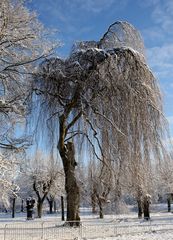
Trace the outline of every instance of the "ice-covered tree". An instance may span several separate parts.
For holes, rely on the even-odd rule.
[[[65,187],[67,195],[67,220],[71,221],[75,220],[79,220],[79,208],[80,190],[77,183],[75,175],[75,170],[77,163],[75,156],[76,149],[76,158],[79,158],[78,151],[82,145],[85,146],[87,141],[90,149],[94,154],[104,165],[108,162],[119,160],[119,161],[129,163],[133,161],[149,163],[153,158],[162,159],[164,154],[162,150],[162,139],[165,125],[162,110],[162,102],[158,85],[154,76],[146,63],[144,47],[140,34],[128,22],[116,22],[112,24],[99,42],[90,41],[77,43],[73,48],[71,54],[67,59],[55,58],[51,58],[41,64],[33,89],[37,95],[41,95],[40,114],[42,120],[49,120],[49,128],[56,133],[52,135],[57,139],[57,147],[63,163],[65,178]],[[83,158],[86,159],[85,155],[87,147],[83,147]],[[106,130],[106,145],[105,142],[105,128]],[[39,122],[43,125],[43,121]]]
[[[2,123],[1,126],[1,142],[0,140],[1,147],[4,147],[3,141],[4,139],[2,138],[10,127],[14,126],[14,122],[19,121],[25,112],[25,107],[28,96],[28,88],[31,84],[31,78],[34,73],[36,61],[40,60],[49,55],[54,46],[48,39],[46,31],[41,23],[37,19],[36,13],[29,11],[25,6],[23,0],[2,0],[0,3],[0,119]],[[7,141],[5,147],[12,147],[9,134],[5,139]],[[16,140],[13,144],[20,144],[21,142]]]
[[[111,177],[112,172],[104,163],[100,162],[96,163],[98,164],[90,164],[89,167],[89,174],[88,179],[90,190],[91,199],[92,211],[94,214],[96,206],[98,206],[99,210],[99,216],[101,219],[104,218],[104,208],[109,199],[109,195],[112,189],[112,175]]]
[[[0,149],[4,148],[10,151],[12,150],[17,151],[26,147],[30,144],[30,139],[20,133],[19,132],[19,128],[15,131],[17,134],[16,138],[14,132],[17,123],[21,123],[24,119],[26,111],[26,103],[29,96],[31,85],[31,79],[34,73],[36,62],[43,59],[50,54],[54,46],[52,42],[48,40],[48,36],[42,24],[38,21],[36,13],[29,11],[25,5],[24,0],[1,0],[0,3]],[[12,161],[4,155],[3,151],[1,151],[2,157],[0,157],[1,180],[4,185],[4,189],[7,189],[10,184],[7,180],[5,185],[5,176],[11,172],[10,169],[14,169],[14,161]],[[9,174],[8,177],[10,179]]]
[[[59,193],[60,196],[64,189],[64,175],[62,171],[62,167],[60,167],[60,164],[50,155],[44,155],[42,151],[37,151],[35,155],[31,158],[26,160],[26,165],[23,169],[18,179],[19,185],[22,189],[26,191],[26,187],[25,186],[24,187],[22,181],[20,184],[21,178],[26,180],[25,181],[25,185],[27,180],[27,186],[29,191],[25,193],[25,197],[26,198],[30,196],[34,196],[36,197],[37,212],[37,216],[40,218],[42,217],[43,209],[43,204],[44,204],[47,197],[50,199],[50,195],[53,199]],[[27,195],[26,194],[29,194],[30,191],[30,195]]]

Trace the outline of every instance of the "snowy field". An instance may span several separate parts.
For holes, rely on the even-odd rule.
[[[173,240],[173,232],[161,232],[163,233],[157,232],[159,233],[152,233],[136,234],[135,236],[133,235],[127,235],[114,237],[106,238],[95,238],[95,240],[104,240],[102,239],[109,240]]]
[[[115,240],[162,240],[173,240],[173,214],[167,212],[167,206],[163,204],[158,205],[153,205],[151,211],[151,221],[138,220],[136,213],[131,211],[131,213],[122,215],[106,215],[103,220],[99,219],[97,215],[91,215],[91,209],[81,208],[81,226],[72,228],[63,225],[60,218],[60,214],[49,216],[51,215],[46,215],[41,219],[37,219],[30,221],[26,221],[26,215],[17,214],[16,219],[11,219],[10,214],[0,214],[0,240],[41,240],[74,239],[86,239],[88,240],[93,239],[102,240],[100,239]]]

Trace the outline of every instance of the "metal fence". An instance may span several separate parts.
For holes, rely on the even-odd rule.
[[[80,222],[79,226],[70,227],[70,223],[63,224],[49,221],[47,222],[36,222],[32,221],[32,222],[17,223],[13,223],[7,224],[2,228],[0,230],[0,240],[63,240],[86,239],[90,239],[99,237],[101,238],[117,236],[121,235],[141,233],[148,232],[171,230],[173,231],[173,223],[166,224],[162,223],[155,224],[151,222],[137,223],[118,223],[113,221],[111,222],[98,222],[100,223],[94,222]]]

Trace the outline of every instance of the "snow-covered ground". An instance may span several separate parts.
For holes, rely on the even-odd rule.
[[[105,238],[95,238],[95,240],[104,240],[102,239],[109,240],[173,240],[173,233],[172,231],[170,232],[164,232],[148,233],[144,233],[133,235],[124,235],[115,237]],[[89,239],[88,239],[86,240],[91,240]]]
[[[167,212],[167,206],[164,204],[159,204],[155,205],[152,205],[151,212],[151,220],[149,221],[139,220],[137,217],[137,213],[133,211],[135,209],[130,208],[130,214],[113,215],[115,214],[105,215],[104,219],[102,220],[98,218],[98,215],[91,214],[91,209],[85,208],[81,208],[81,226],[74,228],[63,226],[62,225],[60,213],[53,215],[47,215],[40,219],[35,219],[31,221],[26,221],[26,213],[22,214],[16,214],[16,218],[13,220],[9,214],[1,213],[0,216],[0,240],[38,240],[42,239],[46,240],[69,239],[94,239],[101,240],[101,239],[114,240],[173,240],[173,214]]]

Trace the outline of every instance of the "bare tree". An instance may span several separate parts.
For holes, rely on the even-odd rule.
[[[55,196],[54,196],[51,194],[49,194],[46,198],[49,204],[49,213],[52,214],[53,212],[53,208],[55,200]]]
[[[153,177],[151,173],[151,168],[147,167],[146,162],[142,163],[139,164],[139,161],[134,162],[129,165],[129,171],[130,177],[128,178],[129,182],[127,183],[129,187],[129,193],[131,193],[134,197],[137,203],[138,211],[138,218],[142,218],[142,217],[144,213],[144,219],[149,219],[149,206],[151,202],[151,197],[153,181]]]
[[[24,156],[21,156],[20,152],[12,151],[12,152],[8,150],[2,150],[0,154],[0,184],[1,192],[0,199],[3,203],[6,209],[8,209],[10,206],[9,198],[14,199],[17,197],[17,191],[19,191],[18,186],[17,188],[16,176],[19,172],[19,164],[22,160],[20,159]]]
[[[31,85],[31,80],[33,73],[34,75],[36,61],[42,59],[50,54],[55,45],[48,40],[46,31],[45,31],[43,26],[37,19],[36,13],[29,11],[25,6],[23,0],[1,0],[0,5],[0,75],[0,121],[2,121],[1,130],[2,135],[0,143],[1,147],[11,148],[15,146],[21,146],[23,139],[10,139],[10,133],[9,128],[15,128],[14,122],[21,122],[25,112],[25,108],[29,89]],[[9,127],[5,122],[11,123]]]
[[[16,151],[16,152],[27,147],[31,144],[31,138],[23,134],[15,136],[15,132],[20,132],[15,130],[25,122],[26,104],[27,100],[30,95],[31,84],[31,80],[35,71],[36,63],[50,54],[55,45],[50,41],[48,39],[48,33],[44,28],[42,24],[38,21],[36,13],[30,11],[26,8],[23,0],[1,0],[0,3],[0,148],[11,151],[12,156],[14,152],[12,150]],[[6,157],[3,150],[1,150],[0,166],[2,170],[1,182],[6,182],[4,190],[11,184],[5,176],[10,172],[10,170],[15,168],[14,161],[8,160],[12,157]]]
[[[39,69],[39,73],[33,88],[36,94],[41,95],[40,100],[42,103],[40,113],[42,120],[49,120],[50,126],[56,134],[52,135],[57,138],[58,150],[62,160],[65,174],[65,187],[67,195],[67,221],[79,220],[79,189],[75,175],[75,169],[77,164],[75,158],[75,145],[77,152],[81,144],[87,142],[96,158],[105,164],[109,161],[115,161],[116,157],[127,162],[136,161],[151,162],[151,155],[159,159],[163,158],[163,154],[161,141],[164,131],[165,124],[162,112],[162,104],[159,89],[155,78],[146,63],[143,43],[139,33],[129,24],[125,22],[117,22],[112,24],[99,42],[83,42],[76,44],[68,59],[52,58],[42,63]],[[107,144],[105,145],[103,139],[105,135],[104,129],[107,129]],[[104,154],[109,151],[109,155]]]
[[[63,184],[62,180],[64,177],[57,163],[52,158],[52,156],[48,156],[48,155],[45,157],[42,152],[38,151],[37,152],[34,158],[34,159],[31,160],[30,165],[30,172],[28,168],[26,174],[30,176],[30,180],[32,183],[32,187],[36,195],[37,199],[37,214],[40,219],[42,216],[43,204],[48,195],[55,196],[54,190],[55,192],[55,190],[60,192],[63,187],[64,184]]]
[[[165,201],[167,201],[168,207],[168,212],[172,211],[171,210],[171,205],[173,198],[173,190],[172,192],[173,184],[173,155],[171,150],[170,155],[167,155],[167,159],[159,164],[156,165],[154,170],[155,178],[155,186],[157,197],[160,197],[160,200]]]
[[[53,213],[53,209],[54,207],[54,212],[56,212],[56,201],[57,197],[60,198],[60,196],[64,195],[64,175],[63,170],[62,170],[58,167],[54,165],[53,167],[52,167],[50,172],[57,172],[57,174],[54,181],[53,182],[49,192],[46,198],[49,204],[49,213],[51,214]]]
[[[90,164],[89,168],[90,180],[89,178],[90,183],[91,201],[93,209],[94,211],[97,204],[99,208],[99,216],[101,219],[104,218],[104,207],[108,200],[108,197],[111,191],[112,179],[112,172],[110,172],[110,168],[107,167],[105,163],[101,162],[100,162],[94,166],[93,164]]]

